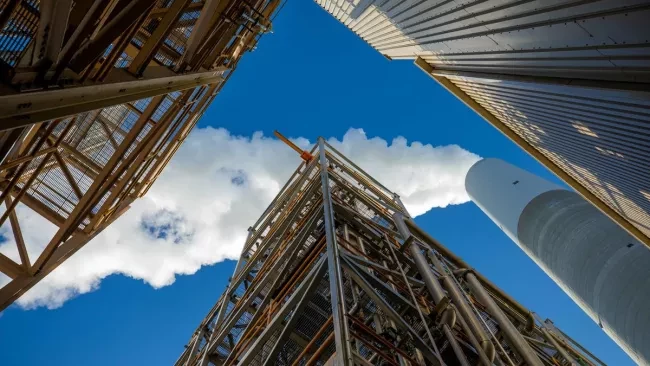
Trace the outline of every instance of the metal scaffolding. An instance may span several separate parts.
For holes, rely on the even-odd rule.
[[[416,225],[397,196],[367,174],[321,138],[311,151],[300,154],[304,160],[257,222],[251,228],[234,273],[226,290],[193,334],[175,366],[235,365],[477,365],[604,365],[601,361],[555,327],[550,320],[542,321]]]
[[[12,258],[0,253],[0,273],[12,280],[0,289],[0,310],[5,308],[125,212],[133,200],[144,195],[236,68],[243,53],[254,49],[260,36],[271,29],[271,18],[281,0],[224,1],[220,0],[98,0],[90,1],[54,0],[0,0],[0,191],[0,199],[7,207],[0,215],[0,225],[9,220],[19,256]],[[15,208],[21,203],[56,225],[58,231],[37,257],[30,258],[30,243],[25,243]]]

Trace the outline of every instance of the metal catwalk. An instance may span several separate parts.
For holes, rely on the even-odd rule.
[[[193,334],[175,366],[215,365],[514,365],[604,365],[601,361],[554,326],[550,320],[543,321],[506,294],[416,225],[411,219],[399,198],[320,138],[311,152],[302,152],[303,162],[250,231],[243,251],[227,289]]]
[[[145,194],[237,67],[243,54],[254,49],[260,37],[271,29],[271,20],[281,0],[242,1],[238,0],[95,0],[91,1],[49,0],[0,0],[0,202],[6,209],[0,209],[0,225],[10,221],[12,231],[4,238],[12,249],[0,253],[0,311],[8,306],[124,213],[132,202]],[[57,233],[44,246],[24,240],[23,231],[27,226],[16,212],[26,206],[56,226]]]

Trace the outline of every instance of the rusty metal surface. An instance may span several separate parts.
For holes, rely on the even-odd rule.
[[[20,253],[26,253],[30,243],[24,243],[15,209],[20,203],[55,224],[58,231],[40,253],[10,258],[0,252],[0,272],[9,278],[0,289],[0,310],[4,309],[127,210],[131,202],[145,194],[210,103],[234,71],[242,55],[253,49],[259,37],[271,28],[270,18],[279,2],[274,0],[253,2],[168,0],[149,1],[99,0],[84,2],[22,1],[4,0],[0,2],[0,99],[4,101],[0,115],[0,199],[7,207],[0,219],[0,224],[11,220],[13,238]],[[211,78],[194,78],[194,74],[216,75]],[[164,77],[166,86],[159,86]],[[55,15],[68,14],[67,18]]]

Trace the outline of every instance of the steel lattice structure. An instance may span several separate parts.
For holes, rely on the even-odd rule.
[[[603,365],[598,359],[554,326],[550,320],[542,321],[417,226],[410,218],[399,198],[320,138],[310,154],[302,153],[304,160],[254,226],[249,229],[249,236],[227,289],[193,334],[175,366],[214,365],[353,365]]]
[[[13,257],[0,253],[0,309],[4,309],[121,215],[133,200],[144,195],[235,69],[242,55],[255,47],[260,36],[271,29],[271,18],[281,0],[156,0],[105,0],[83,1],[61,0],[0,0],[0,199],[7,207],[0,216],[0,226],[9,219],[17,251]],[[25,243],[15,208],[21,203],[56,225],[57,231],[44,249],[34,253],[33,243]]]

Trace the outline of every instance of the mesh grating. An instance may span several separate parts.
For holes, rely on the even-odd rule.
[[[39,14],[39,0],[25,0],[19,2],[15,9],[11,14],[7,23],[0,31],[0,60],[10,66],[16,66],[27,49],[37,30]],[[7,11],[7,7],[9,0],[0,1],[0,14],[4,15],[3,12]]]

